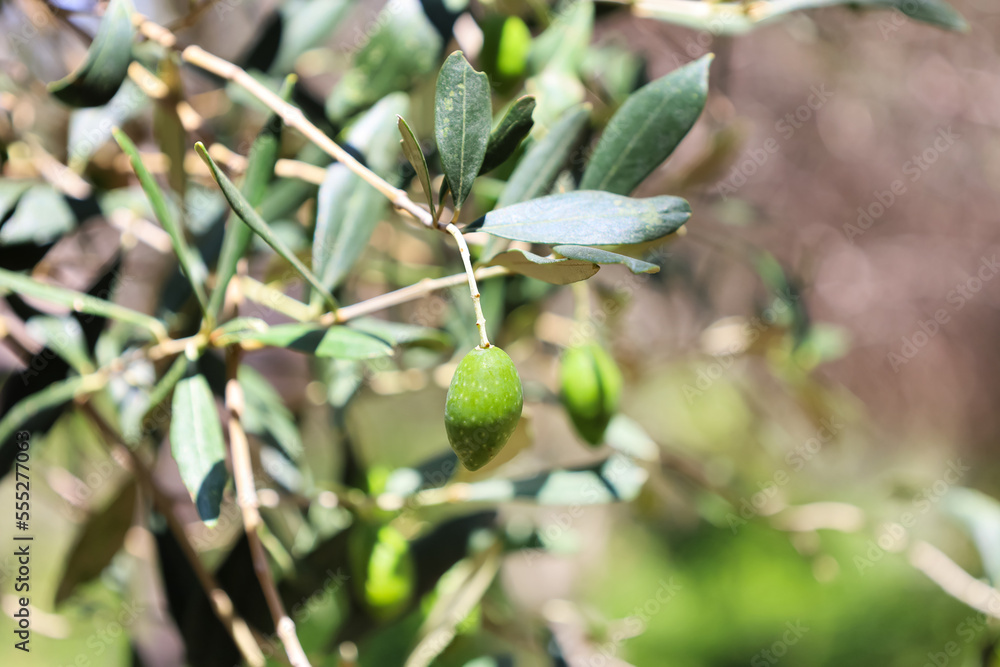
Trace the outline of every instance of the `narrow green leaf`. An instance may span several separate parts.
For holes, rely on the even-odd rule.
[[[196,151],[209,167],[213,176],[233,210],[247,225],[293,267],[315,290],[321,294],[331,308],[336,308],[336,300],[318,279],[298,258],[274,232],[227,177],[222,173],[201,142],[196,142],[195,147]]]
[[[709,54],[648,84],[632,94],[614,115],[603,133],[582,177],[580,188],[586,190],[601,190],[626,195],[636,188],[654,169],[667,159],[695,123],[703,110],[707,96],[709,67],[714,56]]]
[[[49,93],[66,104],[77,107],[91,107],[103,105],[110,101],[125,79],[132,56],[131,45],[134,30],[131,19],[133,8],[130,0],[111,0],[101,21],[100,26],[81,67],[60,80],[48,84]]]
[[[689,219],[691,211],[687,202],[680,198],[669,196],[635,199],[598,191],[577,191],[535,199],[492,211],[468,227],[469,231],[484,231],[504,238],[535,243],[581,245],[600,245],[631,244],[654,240],[675,231]]]
[[[318,356],[357,360],[368,359],[391,355],[393,351],[392,345],[380,336],[344,326],[334,326],[327,329],[309,324],[284,324],[269,327],[266,331],[248,329],[231,335],[233,342],[255,342],[265,346],[280,347]]]
[[[513,155],[520,143],[529,133],[533,126],[532,114],[536,106],[536,99],[531,95],[518,98],[510,107],[499,124],[490,135],[483,164],[480,169],[480,173],[485,173],[499,166]]]
[[[530,146],[511,175],[497,203],[497,207],[501,208],[547,194],[561,169],[578,143],[582,132],[588,122],[590,110],[590,104],[582,104],[568,111],[555,123],[544,137]]]
[[[282,119],[276,114],[272,114],[258,134],[251,148],[241,190],[249,205],[255,208],[260,206],[274,174],[274,169],[279,153],[282,128]],[[221,250],[216,272],[216,283],[209,302],[209,311],[216,319],[221,311],[229,282],[235,274],[237,262],[245,254],[250,242],[252,231],[247,225],[241,223],[237,215],[233,212],[227,221]],[[293,75],[286,78],[279,94],[286,102],[290,99],[296,80]]]
[[[136,498],[136,483],[130,479],[115,498],[109,505],[90,517],[76,541],[68,557],[55,596],[55,602],[59,604],[69,598],[77,586],[96,578],[110,563],[123,544],[127,533],[132,524]]]
[[[414,170],[426,197],[432,217],[436,218],[431,181],[425,157],[410,127],[402,117],[398,115],[398,129],[401,136],[401,146],[404,154]]]
[[[261,373],[244,364],[238,368],[238,380],[244,393],[245,401],[242,424],[246,432],[277,446],[289,460],[296,461],[301,457],[304,447],[293,414],[285,405],[281,396]]]
[[[213,394],[204,375],[197,374],[179,381],[173,394],[170,434],[171,450],[183,481],[203,521],[214,522],[219,516],[224,489],[229,478],[225,465],[225,450],[222,427]]]
[[[460,51],[456,51],[447,58],[438,75],[435,97],[435,136],[443,169],[455,202],[456,211],[461,207],[469,193],[483,163],[490,134],[492,114],[489,83],[486,74],[475,71]]]
[[[595,10],[594,3],[588,0],[584,0],[566,4],[548,28],[533,41],[528,58],[529,67],[537,73],[545,69],[573,71],[579,67],[589,46],[592,36]]]
[[[392,0],[374,22],[374,29],[357,51],[352,68],[345,73],[326,102],[326,113],[333,122],[340,123],[390,93],[407,89],[433,71],[442,48],[441,36],[425,13],[420,0]]]
[[[572,245],[557,245],[552,248],[552,251],[570,259],[584,260],[600,264],[621,264],[626,266],[634,274],[646,273],[652,274],[660,272],[660,267],[655,264],[624,255],[601,249],[584,246]]]
[[[129,157],[131,164],[160,224],[169,235],[181,268],[191,284],[194,292],[203,312],[207,312],[207,298],[203,287],[207,272],[201,259],[186,241],[184,231],[176,220],[160,187],[141,161],[141,157],[136,146],[119,128],[112,128],[112,134],[121,148]]]
[[[543,257],[521,249],[511,249],[497,255],[488,262],[487,266],[503,266],[517,273],[541,280],[552,284],[563,285],[587,279],[596,274],[600,267],[595,262],[569,258],[561,258]]]
[[[440,349],[450,347],[453,341],[445,332],[434,328],[380,319],[372,317],[350,320],[347,326],[376,336],[395,346],[400,345],[419,345]]]
[[[324,286],[332,290],[342,283],[366,247],[377,224],[388,213],[389,203],[387,199],[343,164],[335,163],[329,167],[317,199],[317,216],[312,249],[313,268]],[[399,115],[408,112],[408,97],[401,92],[385,97],[369,110],[347,133],[347,142],[364,153],[369,167],[378,174],[390,180],[396,180],[395,173],[400,147],[394,137]]]
[[[168,335],[164,324],[155,318],[108,301],[73,290],[41,283],[29,277],[0,268],[0,289],[7,289],[16,293],[72,308],[76,311],[97,315],[139,326],[149,331],[159,340],[166,339]]]
[[[69,316],[35,316],[26,321],[26,326],[29,334],[54,352],[63,359],[75,370],[82,375],[94,372],[95,365],[88,351],[82,328],[76,318]]]
[[[153,113],[153,135],[162,153],[166,155],[169,161],[169,168],[167,179],[170,189],[183,199],[187,189],[187,176],[184,166],[184,160],[188,145],[187,132],[177,110],[178,105],[185,97],[180,75],[179,54],[169,53],[159,60],[156,76],[168,86],[168,95],[155,101]]]

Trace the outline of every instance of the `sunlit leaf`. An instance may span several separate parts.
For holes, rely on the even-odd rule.
[[[224,490],[229,478],[225,463],[225,450],[222,427],[217,410],[215,399],[204,375],[198,374],[179,381],[174,390],[170,431],[171,450],[178,467],[180,475],[194,502],[200,518],[206,522],[218,519]]]
[[[393,348],[387,341],[376,335],[344,326],[337,326],[326,328],[308,324],[285,324],[273,326],[264,331],[246,331],[238,334],[238,339],[243,342],[255,342],[265,346],[281,347],[322,357],[333,357],[341,359],[368,359],[391,355]]]
[[[612,118],[605,129],[583,175],[580,188],[586,190],[602,190],[619,194],[628,194],[658,166],[666,160],[698,119],[704,107],[708,90],[708,70],[714,56],[710,54],[644,86],[630,96]]]
[[[457,209],[461,207],[469,193],[483,163],[490,135],[492,117],[489,81],[486,75],[473,69],[460,51],[456,51],[447,58],[438,75],[435,97],[435,137],[443,169]]]
[[[577,191],[569,193],[547,196],[494,210],[468,228],[483,231],[500,237],[533,243],[584,245],[634,244],[656,239],[675,231],[688,220],[692,212],[686,200],[670,196],[635,199],[598,191]]]
[[[12,216],[5,221],[0,222],[0,245],[14,245],[28,243],[39,245],[52,243],[75,227],[76,219],[64,196],[47,184],[34,185],[26,191],[17,192],[24,182],[15,182],[8,199],[17,202]]]

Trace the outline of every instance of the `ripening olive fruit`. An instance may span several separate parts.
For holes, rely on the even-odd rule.
[[[373,616],[382,620],[392,620],[408,606],[415,589],[415,570],[408,543],[403,535],[391,525],[359,523],[352,527],[348,539],[348,551],[352,569],[352,580],[356,595]]]
[[[591,445],[601,444],[606,429],[611,419],[617,411],[623,383],[621,373],[611,356],[600,346],[593,342],[568,349],[563,356],[560,367],[561,399],[579,435]]]
[[[445,424],[450,444],[465,467],[473,472],[484,466],[497,455],[512,435],[519,421],[523,404],[522,385],[515,366],[509,356],[498,347],[492,345],[487,348],[476,347],[464,357],[455,371],[446,397]]]

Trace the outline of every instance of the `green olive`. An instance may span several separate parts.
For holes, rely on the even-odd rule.
[[[590,343],[568,349],[563,356],[560,367],[561,399],[579,435],[591,445],[600,445],[607,427],[618,408],[623,382],[621,373],[611,356],[600,345]]]
[[[514,432],[521,415],[523,403],[522,385],[515,366],[509,356],[498,347],[492,345],[487,348],[476,347],[462,359],[453,376],[446,399],[445,424],[450,444],[465,467],[472,471],[483,467],[498,454]]]

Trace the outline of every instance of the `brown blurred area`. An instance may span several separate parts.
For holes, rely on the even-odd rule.
[[[831,383],[841,383],[862,400],[874,421],[901,435],[899,445],[905,449],[908,437],[929,432],[988,456],[1000,424],[997,337],[1000,332],[1000,283],[990,266],[1000,247],[1000,187],[1000,4],[986,0],[959,0],[954,3],[973,27],[968,35],[946,33],[886,12],[854,12],[842,7],[816,11],[731,39],[710,39],[709,35],[626,16],[604,23],[596,39],[625,39],[648,57],[650,79],[711,50],[718,54],[712,73],[717,90],[704,118],[674,157],[643,186],[648,195],[701,159],[713,132],[729,131],[741,138],[734,159],[687,192],[695,212],[690,229],[743,239],[774,254],[802,283],[805,302],[813,320],[843,327],[851,336],[849,353],[817,371]],[[760,288],[750,272],[689,238],[670,249],[693,259],[700,275],[710,280],[716,317],[744,314]],[[665,313],[671,322],[685,321],[679,313]]]

